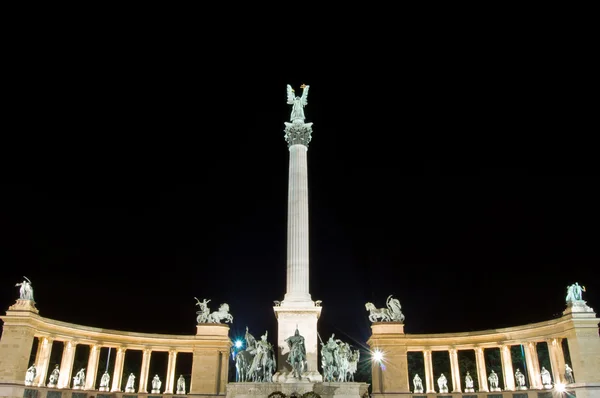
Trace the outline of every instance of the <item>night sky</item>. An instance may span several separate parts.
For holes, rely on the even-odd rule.
[[[276,325],[272,300],[282,300],[285,293],[288,151],[283,129],[292,108],[286,104],[286,84],[310,84],[305,121],[314,123],[309,152],[310,294],[324,304],[318,330],[324,339],[332,333],[356,346],[365,344],[371,333],[364,304],[369,301],[382,308],[389,294],[401,300],[407,333],[436,333],[491,329],[547,320],[562,314],[567,285],[577,281],[588,289],[583,298],[600,311],[599,237],[600,214],[596,155],[589,141],[598,131],[588,126],[590,105],[579,96],[583,77],[568,74],[563,65],[541,64],[524,54],[494,62],[488,57],[476,63],[448,60],[446,66],[416,61],[402,66],[380,54],[366,67],[351,63],[328,64],[312,58],[294,65],[283,57],[252,70],[235,66],[248,58],[208,59],[190,64],[175,56],[171,65],[130,54],[94,59],[84,53],[79,63],[63,63],[59,51],[45,61],[53,65],[32,75],[25,92],[16,101],[20,119],[18,131],[26,153],[5,170],[17,178],[0,184],[0,310],[5,311],[18,297],[17,283],[24,275],[31,279],[40,316],[89,326],[152,333],[195,334],[195,297],[210,299],[210,311],[227,301],[234,317],[231,336],[241,335],[247,325],[257,338],[267,329],[275,343]]]

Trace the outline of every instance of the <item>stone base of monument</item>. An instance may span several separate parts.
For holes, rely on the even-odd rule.
[[[160,394],[160,390],[158,389],[152,389],[151,392],[153,394]]]
[[[440,389],[439,393],[448,393],[448,389],[446,388],[442,389]]]
[[[289,397],[293,394],[300,396],[308,392],[313,392],[324,398],[361,398],[364,394],[368,392],[368,383],[338,382],[321,382],[315,383],[307,381],[292,382],[260,383],[227,383],[226,394],[227,398],[247,398],[268,397],[270,393],[280,392]]]
[[[417,389],[416,391],[415,389],[413,393],[416,394],[423,394],[423,391],[425,390],[421,389]]]
[[[473,388],[465,388],[465,391],[463,392],[467,393],[471,393],[475,392]]]
[[[135,389],[133,388],[126,388],[125,391],[127,393],[134,393],[135,391]]]
[[[498,392],[502,391],[501,389],[497,387],[492,387],[494,388],[490,388],[490,392]]]
[[[107,387],[101,386],[100,388],[99,386],[99,391],[104,392],[108,392],[109,390],[109,388]]]

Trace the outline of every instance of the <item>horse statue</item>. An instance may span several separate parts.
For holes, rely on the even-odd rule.
[[[235,358],[236,376],[236,382],[247,382],[251,380],[249,376],[249,370],[253,360],[254,355],[252,355],[248,350],[242,350],[236,354]]]
[[[403,322],[405,318],[401,311],[401,308],[399,300],[394,298],[393,299],[391,294],[386,301],[387,308],[376,308],[370,301],[364,305],[369,312],[369,320],[376,323],[379,318],[381,322]]]
[[[233,323],[233,316],[229,312],[229,307],[227,303],[225,303],[220,306],[218,311],[215,311],[209,314],[207,321],[209,323],[221,323],[221,319],[222,320],[227,323]]]
[[[347,374],[349,366],[349,362],[352,354],[350,347],[348,343],[341,343],[339,346],[339,355],[338,378],[338,382],[347,382]]]

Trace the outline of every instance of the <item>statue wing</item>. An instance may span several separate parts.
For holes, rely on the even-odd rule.
[[[301,102],[303,106],[306,106],[307,104],[307,99],[309,88],[308,84],[307,86],[306,84],[303,89],[303,92],[301,98]]]
[[[289,104],[293,104],[293,101],[295,97],[294,95],[294,91],[291,86],[291,85],[288,84],[287,87],[287,103]]]

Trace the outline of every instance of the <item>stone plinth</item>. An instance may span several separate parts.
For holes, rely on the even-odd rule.
[[[229,358],[228,357],[232,345],[229,335],[229,326],[226,324],[211,324],[207,323],[197,325],[197,335],[198,341],[193,350],[193,361],[191,379],[189,390],[189,394],[200,394],[225,395],[225,387],[227,383]]]
[[[368,384],[364,383],[322,383],[299,382],[295,383],[229,383],[227,386],[227,398],[255,398],[259,397],[264,398],[270,394],[277,391],[281,392],[288,396],[294,393],[301,395],[307,392],[314,392],[318,394],[323,398],[361,398],[368,390]]]
[[[314,302],[310,301],[301,306],[282,304],[274,309],[278,324],[278,336],[277,340],[278,350],[278,361],[277,359],[278,372],[273,376],[273,381],[283,381],[292,370],[291,366],[286,362],[289,354],[289,348],[285,340],[289,337],[294,335],[297,327],[301,336],[305,339],[307,370],[303,373],[303,377],[312,382],[321,382],[323,379],[318,370],[318,345],[317,322],[323,307],[316,307]]]
[[[379,395],[403,393],[410,393],[408,375],[407,349],[404,331],[404,324],[397,322],[377,322],[372,324],[372,335],[368,341],[371,351],[380,350],[383,354],[383,359],[382,364],[372,360],[372,392],[374,396]]]
[[[9,309],[2,318],[4,322],[2,334],[0,341],[0,383],[12,383],[24,386],[26,371],[29,365],[29,360],[36,330],[34,323],[33,318],[38,318],[38,312],[32,300],[23,300],[19,299]]]

